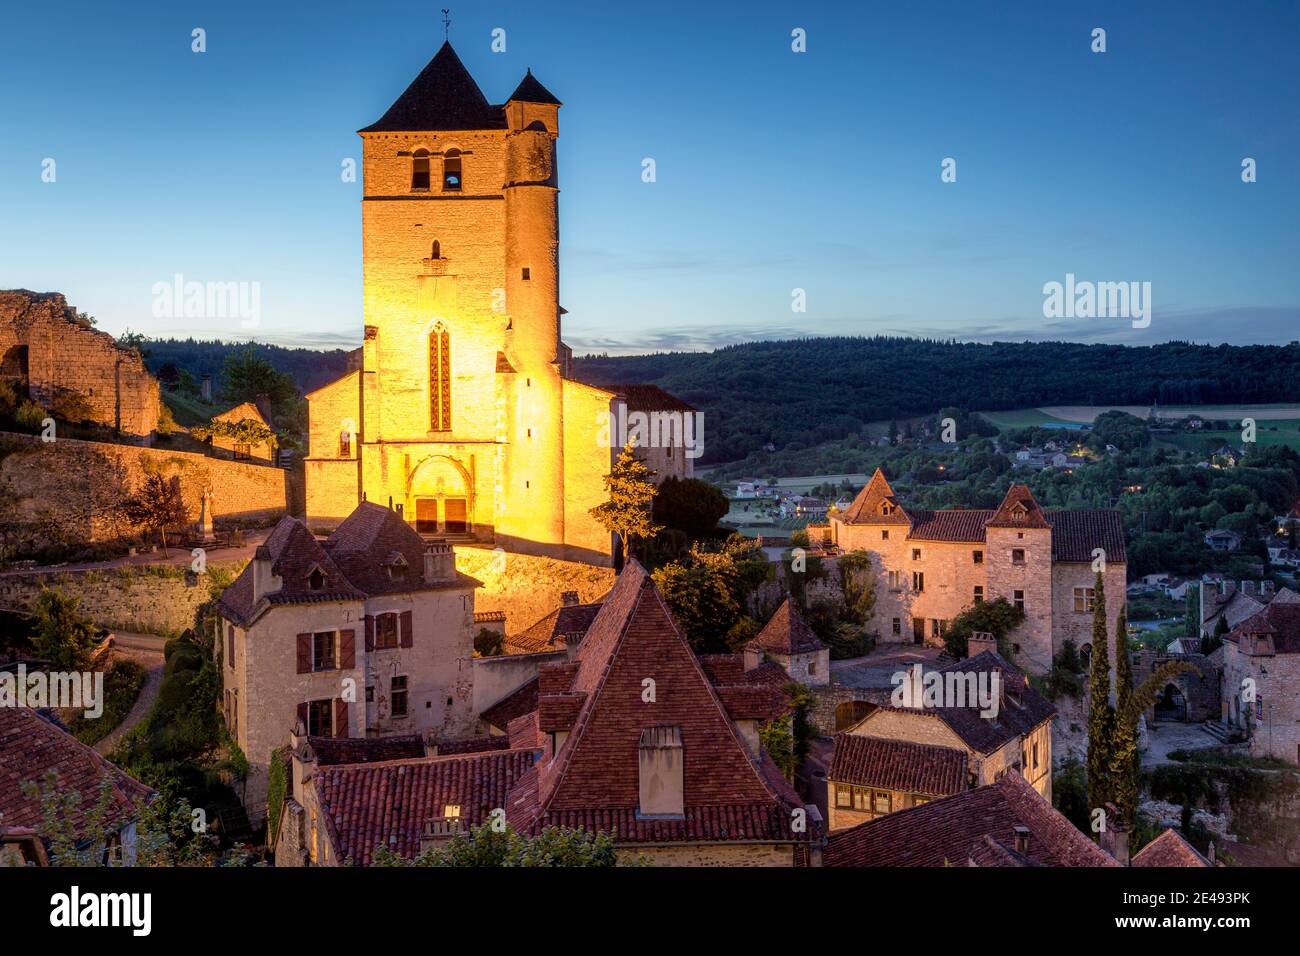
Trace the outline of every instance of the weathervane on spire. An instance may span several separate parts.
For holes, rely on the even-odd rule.
[[[443,13],[444,35],[446,40],[449,40],[449,31],[450,25],[449,8],[443,8],[441,12]]]

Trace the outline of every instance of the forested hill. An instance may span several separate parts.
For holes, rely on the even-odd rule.
[[[206,374],[212,377],[215,388],[220,389],[222,368],[228,354],[238,349],[247,347],[247,343],[228,343],[220,341],[200,341],[192,339],[150,339],[143,344],[148,353],[147,366],[156,374],[163,365],[170,363],[188,372],[198,381]],[[304,393],[314,390],[338,378],[346,372],[348,352],[343,350],[322,351],[305,348],[290,348],[253,342],[253,350],[272,364],[275,370],[289,374]]]
[[[947,406],[983,410],[1071,404],[1128,404],[1259,403],[1300,401],[1300,342],[1282,346],[1207,346],[1177,343],[1138,347],[1051,342],[980,344],[905,338],[830,337],[733,345],[710,353],[664,353],[626,357],[592,356],[576,359],[574,377],[591,384],[650,383],[664,388],[705,412],[706,450],[701,463],[736,460],[769,442],[780,448],[795,440],[809,445],[854,433],[866,422],[930,413]]]

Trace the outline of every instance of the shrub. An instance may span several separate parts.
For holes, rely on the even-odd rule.
[[[50,417],[48,411],[37,402],[28,399],[23,401],[17,409],[14,416],[16,423],[21,427],[32,431],[36,431],[41,429],[45,420]]]
[[[102,714],[96,718],[89,718],[79,712],[70,723],[69,728],[81,743],[92,745],[100,741],[120,725],[135,704],[146,679],[145,669],[133,659],[123,657],[116,659],[104,673],[104,697]]]

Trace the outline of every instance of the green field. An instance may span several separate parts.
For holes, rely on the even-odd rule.
[[[1053,416],[1035,408],[999,411],[983,411],[976,413],[999,429],[1009,429],[1052,425],[1059,426],[1076,424],[1064,419]]]
[[[183,427],[187,428],[206,423],[221,410],[218,406],[203,401],[199,398],[186,395],[167,389],[162,389],[162,400],[170,408],[177,423]]]

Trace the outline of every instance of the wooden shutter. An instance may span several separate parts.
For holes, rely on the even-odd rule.
[[[334,700],[334,736],[344,738],[349,737],[348,716],[348,703],[342,699],[339,698]]]
[[[401,612],[400,619],[400,643],[402,647],[409,648],[413,646],[413,622],[412,613],[410,610]]]
[[[309,704],[305,702],[297,704],[297,716],[302,725],[304,734],[308,734],[310,730],[309,723]]]
[[[364,647],[367,652],[375,650],[375,620],[373,616],[369,615],[364,615]]]
[[[338,668],[343,669],[351,669],[355,667],[355,630],[350,629],[339,631]]]
[[[298,633],[297,638],[297,673],[301,674],[312,672],[312,633]]]

